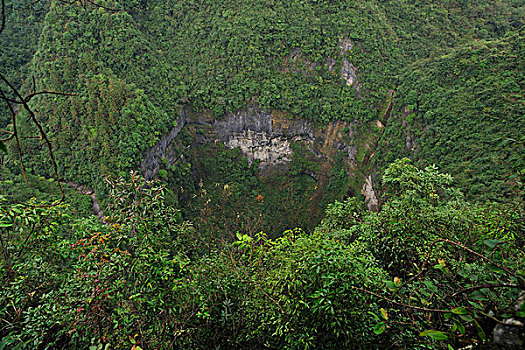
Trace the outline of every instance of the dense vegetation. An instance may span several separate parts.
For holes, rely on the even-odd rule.
[[[492,329],[510,319],[525,320],[525,303],[516,306],[525,289],[525,210],[523,200],[525,165],[525,5],[520,0],[358,1],[274,1],[146,0],[6,1],[0,36],[0,192],[0,349],[342,349],[453,349],[490,343]],[[325,134],[323,150],[290,141],[290,163],[263,171],[258,162],[210,137],[205,123],[249,107],[311,122],[313,135]],[[144,179],[137,171],[144,156],[187,113],[211,118],[183,128],[167,149],[154,180]],[[374,182],[380,201],[377,213],[366,210],[361,191],[364,179],[379,173]],[[355,155],[326,140],[330,136],[355,148]],[[94,217],[91,195],[103,205]],[[338,130],[333,123],[347,122]]]
[[[26,78],[28,73],[28,66],[38,45],[40,32],[42,28],[45,15],[48,9],[48,4],[42,2],[38,2],[31,6],[29,1],[11,1],[6,3],[4,14],[8,24],[0,34],[1,47],[0,54],[0,74],[4,74],[17,88],[24,84],[21,79]],[[9,114],[7,109],[3,108],[0,111],[0,128],[5,127],[8,121]],[[0,85],[5,91],[6,84],[0,80]]]
[[[69,215],[68,206],[31,201],[14,205],[1,200],[2,272],[1,302],[3,346],[30,348],[174,348],[334,348],[373,349],[395,344],[398,349],[433,348],[481,343],[487,339],[496,320],[513,316],[524,317],[525,309],[513,310],[519,292],[524,286],[523,226],[525,212],[522,204],[478,206],[464,201],[457,190],[449,187],[451,178],[431,167],[419,171],[405,159],[392,164],[385,173],[387,199],[381,213],[365,211],[359,202],[353,199],[331,205],[322,224],[311,234],[296,230],[285,232],[280,239],[270,240],[262,232],[253,236],[239,234],[233,243],[219,242],[212,237],[203,237],[173,209],[163,204],[163,188],[153,183],[145,184],[140,176],[132,173],[129,181],[106,178],[112,200],[107,225]]]
[[[524,133],[525,111],[525,32],[521,30],[495,41],[478,41],[458,48],[448,54],[438,58],[420,61],[406,68],[400,78],[401,83],[397,92],[399,98],[382,141],[380,154],[385,165],[402,155],[412,155],[421,164],[438,164],[453,176],[472,199],[485,200],[511,196],[511,188],[508,184],[509,176],[519,169],[514,167],[525,155],[525,148],[517,142]]]
[[[65,178],[103,190],[100,173],[126,174],[137,165],[143,152],[172,126],[182,103],[195,109],[211,110],[216,117],[254,105],[264,109],[279,109],[321,123],[336,119],[368,121],[380,118],[389,93],[400,83],[408,86],[412,69],[404,68],[414,61],[445,54],[458,45],[479,39],[488,40],[500,38],[522,26],[524,21],[524,8],[514,1],[478,1],[474,7],[468,1],[406,2],[367,1],[361,2],[327,1],[300,1],[281,2],[260,0],[219,4],[212,1],[152,1],[100,2],[101,7],[86,4],[75,6],[52,2],[48,9],[42,1],[38,8],[48,15],[34,18],[35,26],[23,25],[34,19],[25,13],[29,3],[8,11],[8,18],[24,37],[35,38],[42,27],[30,73],[39,88],[73,93],[77,96],[42,96],[35,104],[54,144],[61,172]],[[20,40],[6,30],[2,36],[9,38],[6,57],[18,57],[10,53],[23,52],[23,59],[6,61],[6,67],[18,66],[26,62],[34,47],[31,40],[11,51],[10,47]],[[50,166],[41,166],[48,159],[46,151],[38,158],[40,144],[27,144],[28,165],[40,175],[51,176]],[[355,68],[356,80],[350,87],[340,76],[345,61]],[[480,97],[482,105],[489,105],[491,97],[486,94]],[[509,74],[520,69],[502,65],[497,69],[510,69]],[[431,98],[431,86],[420,98]],[[475,167],[474,172],[484,172],[482,167]],[[17,81],[15,73],[11,69],[10,77]],[[492,197],[501,195],[496,188]]]

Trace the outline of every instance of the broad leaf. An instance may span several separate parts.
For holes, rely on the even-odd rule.
[[[440,331],[432,330],[428,330],[423,332],[422,333],[421,331],[420,336],[428,336],[436,340],[447,340],[448,338],[448,336],[442,332]]]
[[[381,334],[385,331],[386,327],[385,323],[384,322],[380,322],[376,324],[373,330],[373,332],[377,335]]]

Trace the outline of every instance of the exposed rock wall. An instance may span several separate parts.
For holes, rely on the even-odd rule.
[[[165,158],[168,164],[173,164],[180,153],[169,147],[172,142],[179,134],[183,128],[187,128],[193,139],[192,147],[196,147],[200,144],[214,144],[221,143],[230,149],[237,148],[251,161],[260,160],[259,169],[262,175],[273,169],[286,169],[286,164],[293,160],[292,144],[296,143],[300,144],[311,153],[311,159],[320,164],[320,172],[312,176],[318,181],[318,192],[321,197],[329,178],[330,170],[335,163],[336,155],[341,153],[345,154],[344,160],[347,165],[348,176],[359,176],[358,163],[357,136],[353,128],[357,122],[335,121],[329,123],[323,127],[314,125],[306,119],[292,118],[285,112],[275,111],[268,113],[256,108],[252,108],[216,118],[208,112],[191,112],[187,109],[183,109],[175,127],[146,153],[141,165],[144,176],[148,181],[156,176],[161,166],[161,160]],[[375,174],[371,175],[356,182],[364,183],[360,191],[365,195],[368,206],[371,210],[377,210],[378,200],[373,185]],[[371,147],[366,144],[360,147]]]
[[[358,69],[344,56],[355,46],[351,39],[343,37],[339,41],[339,54],[335,57],[328,57],[325,62],[325,66],[329,71],[334,71],[337,63],[341,65],[339,76],[345,81],[347,86],[352,86],[359,92],[361,88],[361,85],[358,80]],[[309,60],[302,52],[301,47],[295,47],[288,56],[286,56],[282,67],[280,68],[281,72],[286,72],[290,71],[294,73],[300,72],[306,76],[310,76],[314,70],[318,68],[318,64]]]
[[[503,324],[497,324],[493,331],[493,338],[494,344],[497,344],[498,348],[505,349],[525,349],[525,326],[523,322],[515,318],[509,318],[504,320],[503,319]],[[519,311],[521,306],[525,303],[525,291],[521,291],[514,309],[515,313]]]
[[[376,192],[373,186],[375,171],[374,173],[365,178],[365,182],[361,190],[362,193],[365,197],[365,202],[367,205],[369,210],[374,211],[378,210],[379,203]]]
[[[170,144],[177,136],[187,122],[187,109],[183,107],[181,114],[176,121],[176,126],[173,127],[168,134],[164,136],[151,148],[147,151],[141,163],[141,169],[145,180],[150,180],[154,178],[157,174],[160,168],[160,163],[161,159],[165,157],[167,149]]]
[[[92,205],[93,213],[101,222],[105,223],[106,216],[105,216],[97,199],[95,191],[82,185],[69,181],[68,181],[64,183],[66,183],[73,188],[84,195],[87,195],[91,197],[92,201]]]
[[[291,161],[292,150],[291,149],[291,143],[296,142],[305,142],[310,148],[315,140],[313,133],[313,128],[311,124],[305,120],[299,119],[284,122],[283,117],[277,117],[275,113],[274,115],[253,109],[228,115],[227,118],[220,120],[215,120],[213,124],[214,131],[220,141],[230,148],[240,148],[243,153],[251,160],[260,160],[262,167],[281,164]]]

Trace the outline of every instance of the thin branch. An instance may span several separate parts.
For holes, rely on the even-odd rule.
[[[23,79],[18,70],[15,70],[17,75],[18,75],[19,78],[22,82],[27,88],[28,89],[28,93],[30,94],[34,91],[31,90],[31,88],[24,79]]]
[[[96,3],[92,0],[81,0],[80,3],[80,4],[84,5],[81,7],[86,8],[86,4],[101,8],[114,13],[119,11],[118,10],[99,4]],[[73,5],[74,4],[78,2],[76,0],[72,1],[64,0],[57,0],[58,2],[69,5]]]
[[[433,309],[415,306],[399,302],[393,300],[376,293],[370,291],[363,288],[357,287],[352,286],[351,288],[354,289],[361,291],[368,294],[372,295],[396,305],[418,310],[430,312],[441,313],[449,313],[450,311],[451,310],[437,309]]]
[[[523,327],[520,325],[510,323],[506,323],[500,320],[499,320],[493,316],[490,315],[481,311],[477,310],[477,313],[489,318],[499,324],[509,327]]]
[[[30,187],[29,183],[27,179],[25,168],[23,161],[22,154],[16,121],[16,114],[14,110],[12,105],[9,102],[3,90],[1,88],[0,90],[0,94],[2,98],[6,103],[10,112],[13,126],[13,131],[11,135],[8,139],[16,138],[15,139],[17,147],[17,152],[18,154],[21,167],[22,174],[25,182],[28,187]]]
[[[477,290],[488,288],[490,289],[499,288],[520,288],[519,285],[509,284],[481,284],[483,285],[479,285],[466,288],[463,289],[458,291],[451,295],[446,297],[447,298],[453,298],[459,295]]]
[[[5,0],[1,0],[0,7],[1,7],[0,18],[1,23],[0,24],[0,32],[1,34],[5,27],[6,18],[5,17]]]
[[[25,97],[24,101],[21,103],[25,102],[28,103],[34,97],[40,95],[48,94],[52,95],[69,96],[78,96],[78,94],[72,93],[68,93],[60,92],[49,90],[42,90],[44,91],[34,92]]]
[[[28,101],[22,97],[18,90],[0,73],[0,78],[10,87],[13,92],[22,102],[24,109],[28,112],[30,119],[34,122],[38,129],[42,138],[47,146],[52,163],[58,187],[62,197],[60,201],[63,201],[65,197],[60,181],[58,173],[58,166],[55,159],[54,154],[51,143],[48,138],[47,135],[39,121],[38,121],[34,112],[28,104]]]
[[[5,99],[4,97],[1,98],[7,102],[14,104],[22,104],[23,102],[21,101],[10,98],[9,99],[6,95]]]

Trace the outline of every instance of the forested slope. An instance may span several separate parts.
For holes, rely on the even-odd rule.
[[[392,349],[458,349],[468,347],[517,349],[523,337],[525,275],[523,186],[525,105],[525,8],[522,0],[285,1],[267,0],[218,1],[206,0],[39,0],[5,2],[5,28],[0,34],[1,111],[0,122],[0,349]],[[66,196],[56,186],[53,158]]]
[[[421,164],[439,164],[442,169],[453,175],[457,182],[472,199],[483,200],[511,196],[510,187],[507,182],[514,171],[519,170],[516,166],[524,156],[524,148],[517,143],[510,143],[505,140],[518,140],[525,133],[525,62],[524,33],[522,29],[496,41],[479,41],[457,48],[450,53],[434,59],[421,60],[405,69],[401,75],[395,106],[387,128],[383,137],[379,153],[382,158],[382,164],[387,164],[402,155],[410,155]]]
[[[201,110],[211,110],[216,117],[254,105],[264,109],[279,109],[321,123],[334,119],[369,121],[379,118],[390,91],[405,79],[398,76],[406,65],[418,59],[442,54],[463,42],[500,36],[523,24],[523,11],[516,3],[483,1],[472,7],[465,2],[417,2],[406,4],[377,1],[355,2],[287,2],[245,1],[220,4],[213,2],[148,1],[144,2],[101,2],[105,7],[68,5],[52,2],[44,23],[30,72],[40,87],[78,94],[72,97],[43,97],[37,102],[40,116],[47,126],[57,151],[61,172],[67,178],[94,184],[99,173],[126,171],[137,165],[144,151],[172,126],[182,103]],[[354,74],[350,85],[343,79]],[[32,159],[37,151],[27,151]]]
[[[6,76],[17,88],[23,84],[22,79],[27,78],[28,72],[28,65],[32,59],[38,45],[39,39],[45,16],[49,8],[49,4],[45,2],[38,2],[33,4],[29,1],[7,1],[3,12],[6,19],[4,29],[0,34],[0,41],[2,44],[0,50],[0,73]],[[7,108],[0,108],[0,127],[5,127],[8,122],[9,114]],[[4,89],[8,86],[2,81],[0,81],[0,86]]]

